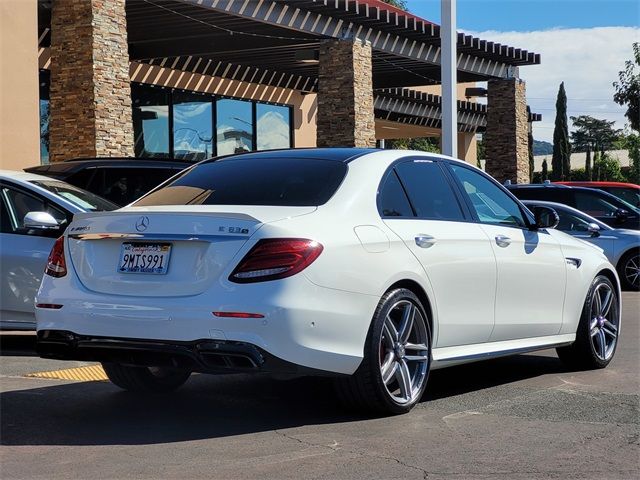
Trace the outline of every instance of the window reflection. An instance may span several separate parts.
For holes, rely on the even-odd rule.
[[[42,164],[49,164],[49,100],[50,72],[47,70],[40,70],[39,77],[39,107],[40,129],[40,158]]]
[[[262,104],[258,103],[256,107],[257,127],[257,150],[264,150],[284,148],[289,148],[291,144],[290,117],[290,111],[289,107]]]
[[[217,100],[217,155],[223,155],[250,151],[254,149],[253,134],[252,107],[252,102],[228,99]]]
[[[134,149],[136,157],[169,157],[169,94],[166,90],[137,85],[132,85],[133,113],[133,118],[135,141]]]
[[[199,161],[212,156],[213,151],[212,144],[212,101],[201,95],[182,92],[174,92],[173,97],[173,157],[193,161]]]

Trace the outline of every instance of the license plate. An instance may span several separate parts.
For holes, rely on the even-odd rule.
[[[119,273],[166,274],[168,266],[171,250],[171,244],[165,243],[131,243],[127,242],[122,244],[118,269]]]

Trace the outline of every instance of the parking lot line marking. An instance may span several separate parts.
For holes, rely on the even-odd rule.
[[[101,365],[93,365],[89,366],[68,369],[31,373],[24,375],[27,377],[53,379],[80,381],[106,381],[108,379]]]

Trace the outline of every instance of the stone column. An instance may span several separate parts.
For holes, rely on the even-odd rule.
[[[50,155],[52,161],[85,156],[133,156],[133,130],[131,108],[131,97],[125,7],[125,0],[53,0],[51,30],[52,36],[51,51],[50,124]]]
[[[487,126],[484,141],[486,152],[486,171],[500,182],[510,180],[514,183],[529,183],[528,146],[528,121],[526,105],[526,92],[525,83],[519,79],[513,78],[501,80],[492,80],[488,82],[488,97]]]
[[[322,147],[340,146],[345,147],[375,147],[375,130],[372,76],[372,52],[370,44],[345,40],[329,40],[321,47],[319,59],[319,79],[317,125],[317,146]]]

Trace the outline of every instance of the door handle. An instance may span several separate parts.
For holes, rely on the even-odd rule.
[[[428,248],[432,246],[436,243],[436,239],[432,236],[423,234],[419,234],[415,237],[415,241],[416,245],[422,248]]]
[[[505,247],[509,246],[511,242],[510,238],[504,235],[497,235],[496,234],[495,239],[497,245],[504,248]]]

